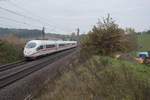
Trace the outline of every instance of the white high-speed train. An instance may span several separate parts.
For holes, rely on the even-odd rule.
[[[29,41],[26,45],[24,49],[24,55],[25,59],[34,59],[40,56],[49,54],[55,52],[61,51],[67,49],[73,48],[77,46],[77,42],[75,41],[58,41],[42,40],[31,40],[33,41]]]

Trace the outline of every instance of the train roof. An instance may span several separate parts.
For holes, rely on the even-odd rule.
[[[64,43],[78,43],[75,41],[57,41],[55,42],[59,44]]]
[[[57,43],[59,44],[64,43],[77,43],[77,41],[62,41],[58,40],[60,41],[47,40],[32,40],[28,42],[34,42],[39,44],[46,43],[52,44]]]
[[[45,43],[57,43],[55,41],[51,41],[43,40],[32,40],[28,42],[34,42],[38,44]]]

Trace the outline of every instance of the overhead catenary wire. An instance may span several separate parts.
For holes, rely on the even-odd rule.
[[[34,17],[27,16],[23,14],[17,12],[6,8],[0,6],[0,9],[15,15],[25,18],[30,20],[35,21],[42,24],[44,23],[41,21],[41,20],[33,18]],[[52,30],[55,30],[56,27],[52,27],[54,28],[52,29],[48,27],[45,28]],[[65,31],[59,28],[59,30],[61,30],[65,32]],[[53,25],[49,25],[47,26],[51,26]],[[45,25],[41,25],[43,26]],[[43,23],[41,23],[41,22],[42,22]]]
[[[16,12],[2,7],[0,7],[0,9],[1,9],[13,14],[24,17],[24,18],[28,18],[29,19],[31,17],[28,17]]]
[[[46,19],[28,10],[18,5],[11,1],[8,2],[8,3],[17,8],[21,9],[21,10],[30,14],[30,16],[33,15],[32,17],[35,16],[33,17],[43,23],[47,24],[49,26],[54,27],[54,26],[48,23],[48,19]],[[38,18],[35,18],[36,17]]]
[[[42,28],[42,26],[34,25],[29,24],[25,22],[23,22],[9,18],[3,17],[0,16],[0,20],[1,19],[12,21],[16,23],[27,25],[34,27]]]
[[[36,18],[36,19],[32,17],[28,16],[25,15],[15,11],[5,8],[0,6],[0,9],[12,14],[23,17],[24,18],[31,20],[33,20],[39,23],[39,22],[43,22],[42,21]],[[11,18],[5,17],[1,17],[0,15],[0,19],[8,20],[14,22],[18,24],[21,24],[30,26],[37,27],[41,29],[43,26],[43,25],[40,26],[34,25],[29,24],[25,22],[16,20]],[[18,6],[18,8],[23,10],[24,11],[29,12],[29,11],[13,3],[12,4],[17,8]],[[52,28],[46,27],[46,29],[48,29],[54,32],[54,31],[56,27],[53,26],[54,27]],[[10,25],[1,24],[1,25],[6,27],[10,27]],[[52,25],[49,24],[49,26],[52,26]],[[46,22],[41,23],[43,24],[44,23]],[[12,25],[13,27],[15,26],[13,25]],[[32,14],[31,12],[30,15]]]
[[[40,30],[42,27],[43,26],[39,27],[41,26],[36,26],[26,23],[12,19],[4,17],[1,17],[0,15],[0,20],[4,21],[2,19],[8,20],[14,22],[18,24],[29,25],[27,26],[38,27]],[[11,24],[9,25],[2,24],[0,24],[0,26],[10,27],[10,26],[12,27],[14,27],[14,25],[12,25]],[[53,28],[52,30],[54,30]]]
[[[31,17],[27,16],[24,15],[14,11],[1,7],[0,8],[1,9],[8,12],[13,14],[19,16],[32,20],[36,21],[37,22],[41,22],[37,19],[35,19]],[[52,30],[49,28],[48,28],[48,29]]]
[[[53,28],[49,28],[48,26],[48,29],[53,30],[57,31],[56,30],[56,26],[52,25],[48,23],[50,20],[40,16],[30,11],[15,3],[10,0],[6,3],[8,3],[13,6],[20,9],[25,12],[28,13],[29,13],[30,16],[33,15],[32,18],[33,16],[38,18],[35,19],[37,19],[51,27]],[[60,28],[57,30],[60,30],[64,32],[66,32],[66,30]]]
[[[0,9],[4,10],[4,11],[7,11],[7,12],[17,15],[18,16],[20,16],[30,20],[33,20],[39,23],[43,24],[44,23],[44,24],[47,24],[48,26],[55,27],[51,25],[49,23],[47,23],[48,21],[46,20],[46,21],[42,21],[41,19],[45,19],[41,17],[36,15],[37,17],[39,17],[39,18],[31,17],[31,15],[34,15],[35,16],[35,14],[31,13],[29,10],[27,10],[22,7],[10,1],[10,0],[8,0],[8,1],[6,0],[7,1],[7,3],[11,4],[11,5],[13,5],[14,7],[21,9],[22,11],[30,13],[30,16],[26,16],[27,15],[22,14],[15,11],[3,7],[0,7]],[[5,1],[5,0],[4,1]]]
[[[14,22],[18,24],[29,25],[27,26],[37,27],[41,29],[43,27],[41,26],[37,26],[33,25],[23,22],[15,20],[10,18],[2,17],[0,15],[0,20],[4,19],[7,20]],[[10,27],[14,28],[14,25],[10,25],[2,24],[0,22],[0,26]],[[50,29],[54,31],[56,29]],[[20,26],[20,28],[21,28],[21,27]]]
[[[27,16],[17,12],[6,8],[0,7],[0,9],[1,9],[8,12],[18,16],[20,16],[27,19],[37,21],[35,22],[40,22],[40,20]]]
[[[3,23],[0,23],[0,28],[9,28],[9,29],[26,29],[26,28],[21,27],[20,25],[19,26],[15,26],[11,24],[3,24]],[[36,29],[38,30],[37,28],[31,28],[31,29]],[[40,30],[40,29],[39,29]]]

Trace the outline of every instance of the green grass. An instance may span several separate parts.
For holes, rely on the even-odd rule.
[[[137,38],[139,46],[139,49],[136,50],[128,54],[134,56],[135,57],[137,52],[146,52],[150,50],[150,43],[149,45],[150,41],[150,35],[145,34],[143,35],[138,35]]]
[[[34,100],[100,100],[98,99],[107,100],[149,100],[150,98],[150,77],[149,79],[150,73],[150,68],[144,65],[143,65],[136,63],[132,63],[118,60],[113,58],[101,56],[94,56],[88,60],[84,63],[83,63],[78,66],[75,66],[79,64],[71,64],[72,68],[68,71],[63,73],[60,79],[56,80],[56,88],[52,91],[47,91],[38,98]],[[50,88],[46,90],[51,90]]]
[[[107,66],[109,66],[108,69],[112,68],[116,68],[114,69],[119,71],[117,72],[121,72],[120,75],[122,73],[123,69],[122,71],[123,67],[126,69],[126,68],[131,71],[132,71],[136,78],[143,80],[145,79],[141,78],[141,76],[147,78],[148,81],[150,81],[150,79],[148,78],[150,75],[150,68],[145,65],[136,63],[129,62],[125,61],[121,61],[113,58],[107,57],[102,57],[96,56],[94,57],[97,61],[102,62],[106,62]],[[101,73],[101,70],[100,71]]]
[[[150,35],[139,35],[138,38],[138,42],[141,47],[138,51],[142,51],[141,52],[150,50]]]

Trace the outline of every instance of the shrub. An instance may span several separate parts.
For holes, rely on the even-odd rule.
[[[86,35],[88,36],[82,36],[82,38],[80,44],[80,50],[85,52],[86,51],[90,52],[91,53],[105,55],[110,55],[108,56],[112,55],[111,56],[115,54],[115,53],[122,52],[126,52],[130,50],[130,48],[132,48],[133,47],[131,43],[131,38],[130,40],[129,35],[126,35],[124,30],[120,28],[119,27],[112,18],[108,15],[108,17],[103,19],[103,21],[99,21],[96,26],[93,27],[92,31],[91,31]]]
[[[12,35],[10,35],[6,37],[0,38],[0,65],[1,65],[17,61],[23,59],[23,51],[24,43],[22,39],[17,38]]]
[[[130,48],[129,47],[128,51],[134,51],[134,50],[139,48],[137,37],[137,35],[134,29],[130,28],[126,28],[125,32],[126,34],[126,38],[128,39],[129,43],[130,44],[128,44]]]

